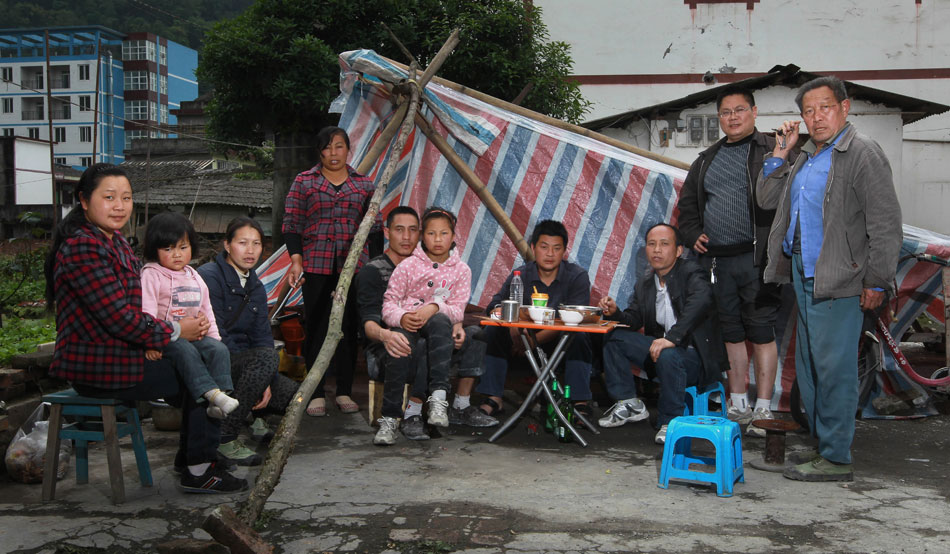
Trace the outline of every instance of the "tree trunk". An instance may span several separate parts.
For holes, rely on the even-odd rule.
[[[284,212],[285,199],[297,174],[314,166],[319,161],[319,153],[315,151],[316,137],[314,133],[279,133],[275,135],[274,169],[273,173],[272,228],[272,247],[275,251],[284,243],[281,228]]]

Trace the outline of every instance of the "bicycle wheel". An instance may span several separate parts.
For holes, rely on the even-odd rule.
[[[875,388],[878,372],[882,370],[883,364],[883,355],[882,346],[876,335],[869,331],[864,334],[859,345],[858,370],[858,403],[857,414],[859,418],[863,408],[869,400],[871,393]]]

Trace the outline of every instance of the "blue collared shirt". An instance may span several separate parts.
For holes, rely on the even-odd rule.
[[[827,184],[828,174],[831,168],[833,146],[840,140],[844,127],[832,142],[816,154],[816,144],[810,140],[802,149],[808,158],[795,176],[791,186],[789,226],[783,241],[783,250],[788,256],[792,255],[795,242],[796,226],[799,230],[802,260],[806,278],[814,278],[816,262],[820,254],[823,241],[823,202]],[[763,173],[766,178],[784,162],[780,158],[774,157],[764,161]]]

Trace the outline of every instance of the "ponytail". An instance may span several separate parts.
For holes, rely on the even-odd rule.
[[[54,267],[58,252],[66,238],[74,234],[87,221],[82,204],[78,203],[55,228],[52,237],[52,242],[44,263],[44,273],[46,281],[46,289],[47,311],[54,312],[55,298]],[[75,191],[75,201],[80,202],[84,199],[88,200],[104,177],[113,176],[128,177],[125,171],[119,167],[111,164],[99,163],[88,168],[83,172]]]

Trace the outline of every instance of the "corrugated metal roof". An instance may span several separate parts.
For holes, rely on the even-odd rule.
[[[166,162],[151,162],[148,172],[149,177],[146,182],[146,162],[126,162],[121,165],[128,173],[133,186],[136,203],[143,204],[146,199],[146,183],[148,183],[148,203],[154,205],[224,205],[248,207],[262,209],[271,207],[273,203],[273,180],[250,180],[236,179],[233,174],[242,170],[228,169],[209,169],[213,161],[168,161]]]

